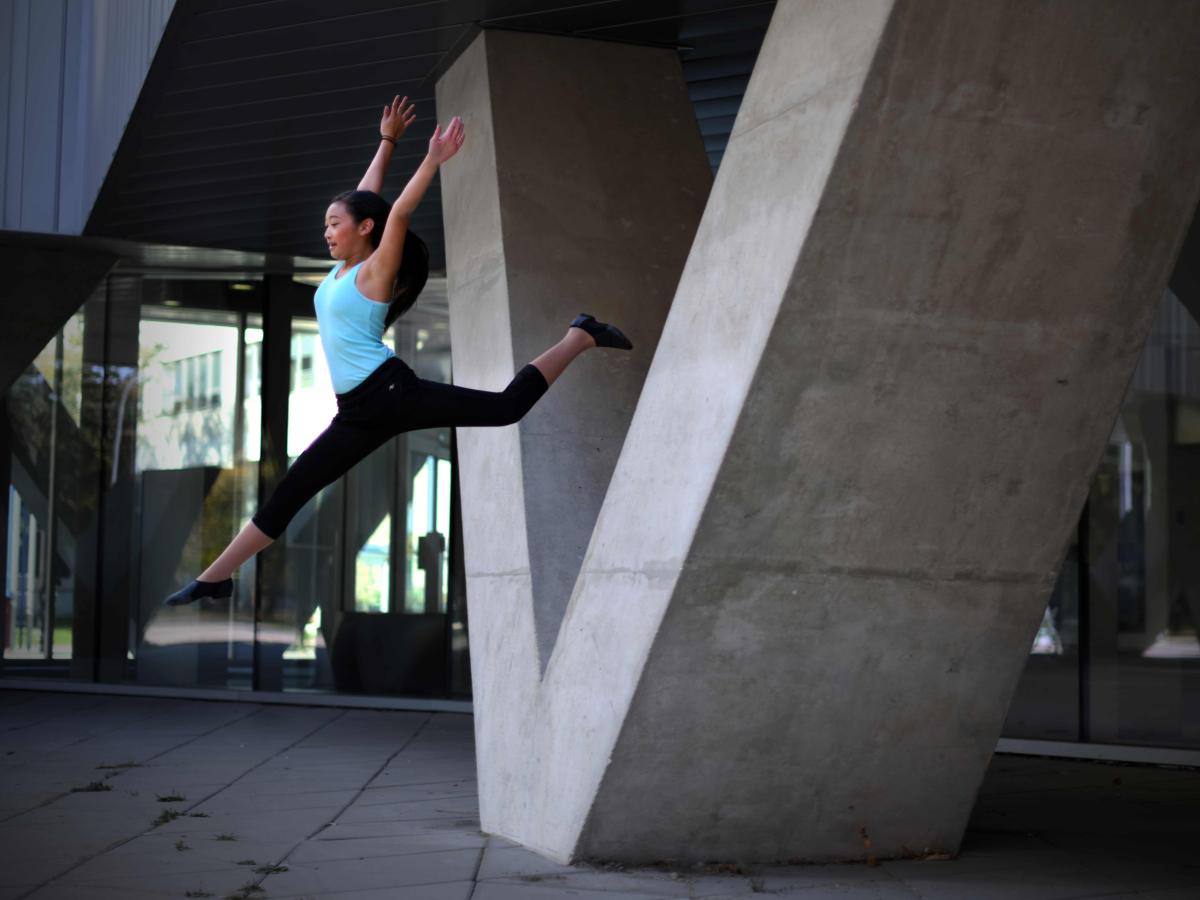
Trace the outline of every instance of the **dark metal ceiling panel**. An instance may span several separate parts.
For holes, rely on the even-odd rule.
[[[718,165],[774,5],[773,0],[338,0],[179,0],[126,133],[85,233],[135,240],[322,257],[322,216],[331,195],[355,186],[376,148],[375,129],[382,104],[394,93],[406,93],[418,103],[419,119],[397,147],[384,192],[393,198],[422,159],[433,124],[433,87],[437,77],[482,28],[505,28],[671,47],[678,50],[710,161]],[[434,265],[443,266],[440,195],[435,183],[412,225],[430,244]]]

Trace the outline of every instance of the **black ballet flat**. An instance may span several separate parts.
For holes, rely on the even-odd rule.
[[[592,316],[588,314],[580,314],[571,322],[570,327],[580,328],[593,337],[598,347],[606,347],[627,350],[633,349],[633,345],[626,335],[613,325],[599,322]]]
[[[199,599],[210,597],[220,599],[231,597],[233,592],[233,578],[217,582],[202,582],[194,580],[179,591],[171,595],[164,601],[164,605],[181,605],[193,602]]]

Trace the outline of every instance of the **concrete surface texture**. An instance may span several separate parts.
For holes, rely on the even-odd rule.
[[[464,435],[460,444],[483,826],[556,859],[839,860],[954,854],[1092,473],[1200,189],[1194,161],[1200,151],[1200,19],[1187,4],[830,1],[778,4],[544,672],[545,624],[534,611],[529,549],[543,529],[580,528],[572,492],[561,495],[556,519],[530,521],[532,474],[524,455],[544,444],[543,464],[583,472],[557,429],[589,428],[598,409],[621,400],[598,381],[546,431]],[[503,164],[500,137],[444,176],[456,377],[471,385],[510,362],[490,359],[484,334],[501,342],[531,323],[505,279],[508,204],[503,192],[479,190]],[[441,81],[438,98],[496,119],[503,89],[478,44]]]
[[[959,858],[836,865],[662,865],[651,868],[563,866],[479,830],[470,716],[102,696],[0,690],[0,900],[150,900],[154,898],[343,898],[349,900],[560,900],[567,898],[729,898],[782,896],[816,900],[977,900],[1064,900],[1104,896],[1110,900],[1190,900],[1200,895],[1200,866],[1193,851],[1200,838],[1200,778],[1194,770],[1117,766],[998,755],[989,768]]]
[[[500,509],[521,509],[520,518],[468,518],[465,539],[473,573],[502,571],[509,581],[519,569],[529,581],[540,664],[547,661],[712,182],[711,173],[675,52],[511,32],[489,32],[481,35],[437,86],[439,117],[462,116],[469,132],[464,151],[443,170],[443,204],[456,223],[447,232],[456,382],[496,390],[520,367],[562,337],[575,314],[586,311],[635,335],[635,351],[586,354],[514,431],[467,431],[460,449],[474,496],[486,491]],[[498,459],[519,461],[524,488],[499,466]],[[477,463],[490,469],[476,478]]]
[[[542,669],[550,654],[711,184],[711,173],[674,51],[515,33],[488,32],[478,38],[437,84],[438,116],[463,115],[469,136],[461,154],[441,171],[456,384],[497,388],[523,363],[560,338],[580,310],[619,324],[635,341],[634,352],[600,351],[583,355],[516,429],[460,429],[458,437],[461,486],[472,510],[463,517],[471,628],[475,699],[490,711],[479,725],[484,754],[482,804],[488,827],[502,833],[529,835],[505,822],[517,805],[534,821],[573,821],[577,831],[593,790],[582,783],[570,804],[542,791],[533,748],[553,732],[529,732]],[[608,690],[593,667],[583,697]],[[614,705],[606,727],[618,728],[623,713]]]

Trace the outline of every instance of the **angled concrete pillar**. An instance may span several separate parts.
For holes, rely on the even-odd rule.
[[[533,546],[582,514],[563,501],[556,517],[531,518],[529,452],[562,445],[562,429],[585,429],[590,408],[575,404],[535,433],[463,431],[460,446],[483,827],[560,859],[829,860],[955,851],[1086,491],[1200,189],[1195,163],[1200,151],[1200,23],[1188,3],[813,0],[778,4],[544,671],[539,666]],[[520,294],[506,277],[509,204],[503,195],[470,206],[471,182],[507,174],[500,136],[491,159],[476,157],[444,171],[456,378],[471,385],[504,369],[480,334],[520,333]],[[476,47],[441,82],[438,105],[497,117],[504,85]],[[564,264],[551,253],[528,263],[558,273]],[[593,406],[608,402],[604,386],[586,385]]]
[[[443,171],[443,204],[447,225],[448,285],[456,383],[499,390],[519,367],[559,340],[579,311],[620,324],[636,344],[634,352],[585,354],[515,430],[466,432],[460,447],[464,497],[489,495],[505,515],[467,515],[464,524],[468,578],[499,571],[501,580],[519,579],[530,596],[538,652],[529,662],[535,675],[548,659],[713,179],[677,57],[673,51],[509,32],[482,34],[437,85],[438,116],[462,115],[469,135],[463,150]]]

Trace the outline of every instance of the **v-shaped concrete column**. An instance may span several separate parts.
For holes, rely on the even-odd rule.
[[[513,429],[459,434],[483,827],[561,859],[843,859],[955,850],[1071,531],[1199,189],[1200,25],[1187,3],[800,0],[778,4],[556,636],[537,601],[541,546],[593,517],[560,480],[587,471],[586,434],[609,443],[634,390],[610,384],[629,362],[598,353],[554,387],[545,409]],[[591,88],[557,55],[486,34],[439,83],[439,114],[464,113],[475,149],[443,171],[456,380],[494,386],[556,329],[536,297],[549,280],[576,276],[581,290],[603,290],[613,260],[565,227],[528,230],[535,207],[548,221],[586,196],[606,234],[631,233],[649,245],[663,229],[579,165],[581,144],[558,140],[560,118],[585,117],[607,88]],[[626,156],[633,174],[658,161],[631,128]],[[538,124],[506,130],[520,109],[540,111]],[[565,113],[547,98],[576,92]],[[523,153],[537,154],[535,192]],[[632,77],[613,62],[609,78]]]

